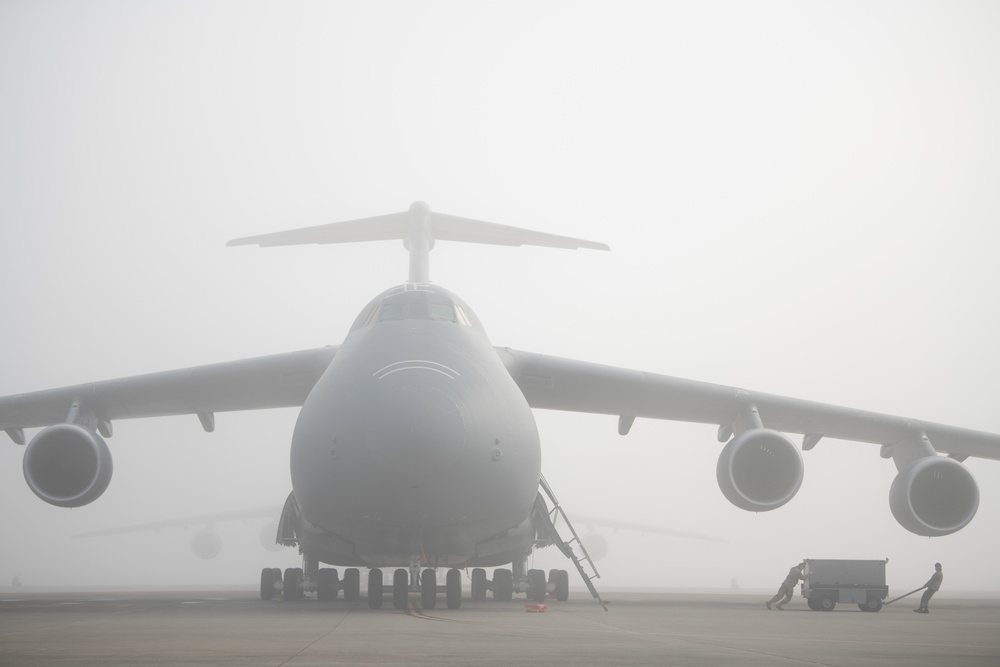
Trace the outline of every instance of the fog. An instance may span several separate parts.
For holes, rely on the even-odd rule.
[[[437,211],[605,242],[612,253],[438,243],[431,255],[430,278],[470,303],[496,344],[999,433],[1000,304],[1000,5],[986,2],[296,2],[8,2],[0,3],[0,303],[0,395],[340,343],[360,309],[378,292],[407,279],[407,255],[397,242],[262,249],[223,247],[230,238],[398,211],[421,199]],[[728,504],[715,481],[716,427],[641,420],[622,438],[615,417],[537,411],[545,474],[566,510],[718,536],[720,543],[594,528],[610,545],[599,586],[776,588],[792,563],[809,558],[889,558],[888,583],[895,592],[922,585],[941,561],[947,590],[1000,590],[1000,461],[968,459],[981,491],[979,514],[966,529],[945,538],[917,538],[895,523],[886,501],[896,467],[875,446],[826,439],[804,454],[806,477],[797,498],[777,511],[753,515]],[[202,525],[93,539],[70,539],[82,531],[273,504],[277,510],[290,490],[288,451],[296,410],[216,414],[216,433],[205,434],[195,416],[114,423],[114,478],[102,499],[72,511],[45,505],[23,483],[21,446],[0,442],[0,586],[18,574],[27,585],[255,585],[261,567],[295,567],[297,554],[264,552],[257,539],[263,519],[217,524],[223,552],[207,562],[192,555],[189,542]],[[552,548],[534,559],[542,567],[569,567]]]

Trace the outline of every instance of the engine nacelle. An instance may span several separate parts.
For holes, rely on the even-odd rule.
[[[219,534],[211,530],[203,530],[195,534],[191,542],[191,549],[195,556],[203,560],[211,560],[218,556],[222,549],[222,539]]]
[[[101,436],[75,424],[58,424],[46,428],[37,434],[28,445],[23,458],[23,471],[27,484],[38,497],[50,504],[62,507],[78,507],[91,503],[103,494],[110,482],[113,468],[110,451]]]
[[[937,456],[929,456],[920,459],[898,473],[890,488],[890,508],[898,523],[911,532],[923,536],[942,536],[956,532],[968,524],[976,514],[979,503],[978,485],[967,468],[954,459]]]
[[[578,539],[585,549],[592,561],[600,561],[609,553],[609,544],[606,538],[595,532],[591,532]]]
[[[776,509],[791,500],[800,488],[804,472],[803,460],[798,449],[786,436],[769,429],[760,428],[749,430],[730,440],[721,453],[717,467],[717,476],[720,489],[731,503],[744,510],[758,512]]]

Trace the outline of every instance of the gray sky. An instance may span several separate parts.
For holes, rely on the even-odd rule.
[[[607,242],[612,253],[439,244],[431,256],[431,279],[461,295],[475,309],[496,344],[998,432],[996,376],[1000,366],[1000,231],[1000,5],[988,2],[336,2],[7,2],[0,3],[0,303],[0,395],[337,343],[370,297],[407,277],[406,254],[394,243],[261,249],[223,247],[234,237],[404,210],[416,199],[438,211]],[[925,582],[937,560],[946,566],[945,589],[1000,589],[1000,461],[967,461],[982,490],[978,517],[964,530],[947,538],[918,538],[896,525],[886,502],[895,467],[874,446],[825,440],[805,455],[806,479],[796,499],[773,513],[754,515],[727,504],[714,479],[719,446],[713,427],[641,421],[622,439],[612,418],[538,412],[544,472],[567,510],[708,533],[729,539],[725,545],[604,531],[612,550],[600,564],[606,585],[723,586],[774,587],[799,558],[890,558],[889,586],[907,590]],[[22,448],[0,442],[0,584],[17,572],[32,584],[255,583],[261,566],[295,566],[296,555],[266,553],[256,545],[260,521],[222,525],[223,555],[211,562],[197,561],[187,545],[196,528],[97,540],[68,540],[76,531],[282,502],[289,489],[288,448],[295,410],[217,415],[217,433],[205,435],[194,417],[115,423],[113,484],[92,506],[66,511],[37,501],[21,478]],[[556,554],[542,554],[535,564],[557,566]]]

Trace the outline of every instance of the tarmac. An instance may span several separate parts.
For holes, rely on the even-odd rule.
[[[94,591],[65,593],[24,589],[0,589],[0,665],[21,667],[75,665],[198,665],[291,666],[376,664],[383,665],[762,665],[954,667],[1000,665],[1000,597],[934,597],[930,614],[914,614],[915,599],[904,599],[875,613],[861,611],[854,605],[839,605],[831,612],[811,611],[798,596],[781,611],[768,611],[763,604],[771,593],[720,593],[603,591],[607,612],[584,591],[574,591],[569,602],[548,601],[544,613],[527,613],[524,598],[510,602],[463,600],[461,609],[447,610],[442,596],[436,608],[421,610],[418,594],[411,594],[408,610],[394,610],[388,595],[383,609],[370,610],[363,591],[361,601],[262,601],[254,590],[192,591]]]

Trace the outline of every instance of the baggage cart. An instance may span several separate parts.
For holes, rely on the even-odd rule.
[[[806,598],[809,608],[816,611],[832,611],[838,603],[855,604],[864,611],[879,612],[888,593],[885,576],[885,569],[888,559],[876,560],[805,559],[804,581],[801,585],[802,596]]]

